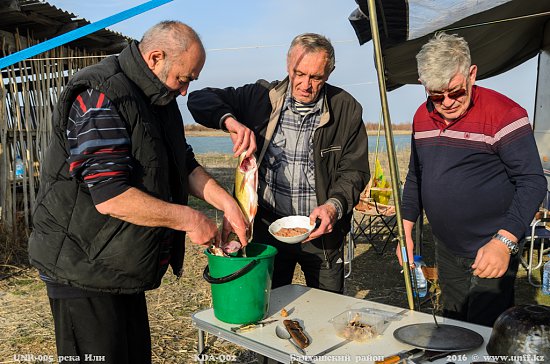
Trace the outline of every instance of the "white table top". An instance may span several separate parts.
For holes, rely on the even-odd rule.
[[[306,362],[357,363],[372,363],[385,357],[414,347],[397,341],[393,335],[394,330],[405,325],[421,323],[433,323],[433,317],[428,314],[333,293],[298,285],[288,285],[272,290],[270,298],[270,307],[266,320],[278,319],[277,322],[242,333],[234,333],[229,329],[238,325],[225,323],[216,319],[212,308],[195,313],[192,318],[197,328],[203,330],[248,349],[284,363],[299,362]],[[336,335],[330,319],[349,309],[364,309],[366,308],[380,310],[396,315],[378,338],[363,342],[351,342],[327,354],[325,358],[313,358],[303,359],[290,342],[278,338],[275,334],[275,327],[285,319],[296,319],[301,323],[311,340],[311,344],[305,349],[308,356],[314,356],[344,340]],[[483,361],[483,355],[487,355],[485,348],[491,333],[492,328],[439,317],[437,322],[469,328],[484,337],[484,344],[477,349],[466,352],[460,352],[461,358],[446,357],[432,363]],[[280,311],[284,308],[291,314],[285,318],[281,317]]]

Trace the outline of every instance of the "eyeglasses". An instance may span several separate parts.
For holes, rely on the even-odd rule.
[[[455,100],[467,94],[467,90],[464,88],[455,91],[438,94],[428,94],[428,99],[434,103],[442,103],[445,99],[445,95],[449,98]]]

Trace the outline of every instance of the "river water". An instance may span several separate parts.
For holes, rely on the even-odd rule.
[[[203,137],[186,137],[188,143],[192,146],[195,154],[214,153],[218,153],[231,154],[233,146],[230,137],[226,136],[218,137]],[[394,135],[394,144],[396,151],[410,149],[410,140],[411,136],[407,134]],[[368,135],[369,152],[374,153],[376,149],[377,136]],[[381,136],[379,140],[379,152],[386,152],[386,144],[385,137]]]

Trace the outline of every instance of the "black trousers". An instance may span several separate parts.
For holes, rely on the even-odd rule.
[[[144,292],[132,295],[104,295],[92,297],[72,298],[50,298],[50,304],[54,320],[58,356],[74,363],[84,363],[99,362],[105,364],[151,364],[151,342],[146,303]]]
[[[501,278],[481,278],[473,276],[471,266],[476,259],[459,257],[447,249],[442,242],[435,238],[436,246],[436,262],[438,270],[438,277],[442,293],[443,309],[443,316],[450,318],[469,322],[492,327],[499,315],[514,305],[514,285],[519,263],[519,255],[512,256],[506,273]]]
[[[307,286],[337,293],[343,293],[344,287],[344,271],[343,242],[337,247],[330,247],[325,245],[322,237],[306,243],[288,244],[280,242],[271,235],[268,230],[269,225],[279,217],[260,210],[256,217],[254,225],[254,242],[271,245],[277,248],[278,252],[275,258],[272,284],[272,288],[276,288],[282,286],[292,283],[295,268],[298,263],[303,271]]]

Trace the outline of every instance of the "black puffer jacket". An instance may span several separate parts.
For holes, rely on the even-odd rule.
[[[68,160],[69,150],[66,132],[69,111],[72,103],[77,95],[86,89],[93,88],[103,92],[113,103],[124,121],[131,139],[131,152],[133,159],[130,185],[160,199],[186,205],[188,196],[188,174],[198,165],[191,150],[186,144],[180,111],[175,100],[165,106],[157,106],[153,104],[168,91],[160,81],[148,68],[140,54],[136,43],[132,43],[117,57],[109,57],[98,64],[84,69],[74,76],[62,93],[54,114],[54,128],[51,143],[42,162],[41,185],[33,218],[34,229],[29,240],[29,254],[31,263],[44,273],[58,282],[86,289],[119,293],[133,293],[157,287],[165,271],[159,263],[160,243],[172,243],[171,264],[176,274],[180,274],[183,265],[184,245],[183,233],[164,228],[153,228],[134,225],[99,213],[94,206],[88,189],[83,182],[70,177]]]

